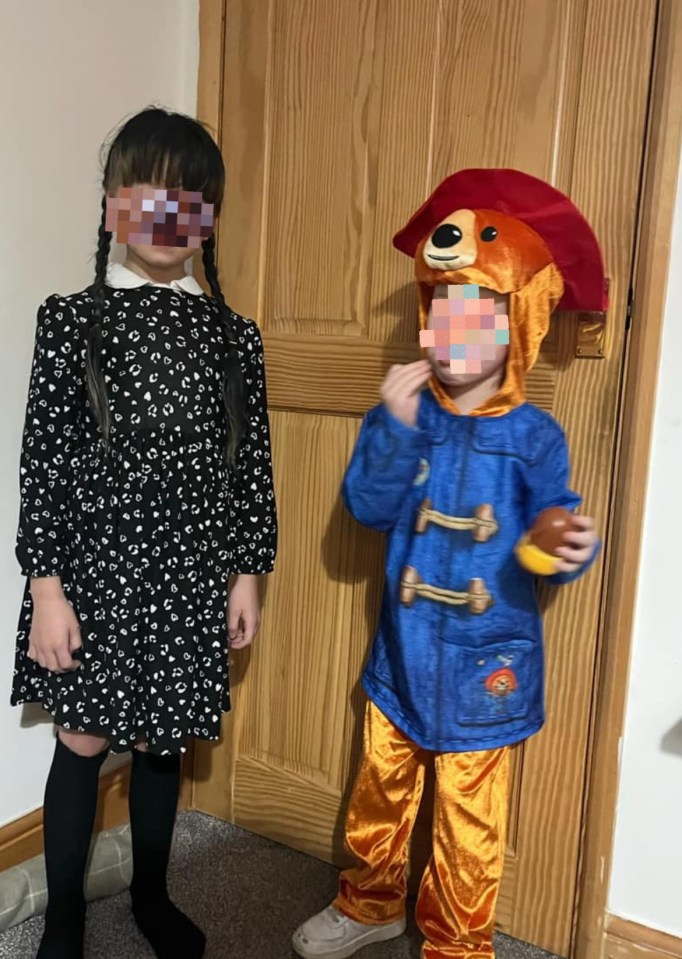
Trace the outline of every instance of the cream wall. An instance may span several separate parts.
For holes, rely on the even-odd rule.
[[[78,291],[90,282],[99,215],[99,146],[105,137],[123,118],[152,103],[194,114],[198,63],[198,0],[0,0],[0,623],[0,826],[41,805],[44,783],[53,747],[49,724],[8,705],[13,659],[14,635],[23,587],[13,553],[18,506],[18,457],[37,307],[48,293]]]

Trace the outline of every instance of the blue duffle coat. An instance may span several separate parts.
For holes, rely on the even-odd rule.
[[[385,715],[420,747],[443,752],[472,751],[511,745],[537,732],[544,723],[544,662],[542,624],[537,602],[535,577],[520,566],[514,554],[515,545],[543,509],[558,505],[573,511],[582,501],[569,487],[569,464],[564,432],[549,414],[526,402],[497,417],[455,415],[441,407],[429,389],[422,392],[416,428],[407,427],[380,405],[367,414],[343,483],[343,498],[352,515],[362,524],[387,533],[386,578],[380,621],[363,678],[366,693]],[[415,570],[420,582],[441,590],[467,592],[471,580],[482,580],[494,603],[482,614],[415,592],[408,602],[400,594],[405,567]],[[443,515],[467,519],[482,505],[492,506],[498,529],[486,542],[477,542],[470,531],[428,523],[421,533],[414,527],[423,500]],[[575,574],[555,574],[549,582],[563,583],[582,575],[589,563]]]

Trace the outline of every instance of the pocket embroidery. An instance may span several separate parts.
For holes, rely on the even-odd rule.
[[[524,720],[541,694],[542,672],[541,653],[534,643],[515,640],[478,649],[460,647],[457,656],[457,684],[455,710],[458,724],[466,726],[490,726]]]
[[[485,687],[492,696],[497,697],[504,697],[515,691],[518,687],[518,681],[516,675],[512,669],[508,667],[503,667],[490,674],[485,681]]]

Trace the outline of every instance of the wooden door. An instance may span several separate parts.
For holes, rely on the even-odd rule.
[[[382,542],[345,514],[337,492],[364,412],[378,400],[378,386],[389,364],[417,358],[416,301],[411,262],[391,248],[391,237],[444,175],[468,166],[512,166],[546,179],[571,195],[593,224],[604,248],[612,294],[604,359],[577,358],[578,317],[556,317],[529,385],[529,399],[552,412],[567,430],[574,464],[573,485],[585,494],[586,508],[604,522],[608,513],[628,296],[655,20],[655,0],[293,0],[226,0],[222,85],[222,145],[228,169],[228,199],[220,225],[220,264],[231,304],[260,323],[265,343],[281,531],[277,570],[268,585],[263,628],[251,658],[235,665],[235,708],[220,746],[198,749],[195,792],[198,807],[325,859],[342,862],[343,810],[357,753],[362,702],[358,681],[377,617],[382,580]],[[603,573],[601,564],[583,581],[546,598],[548,726],[517,753],[506,872],[498,914],[501,930],[567,956],[572,933]]]

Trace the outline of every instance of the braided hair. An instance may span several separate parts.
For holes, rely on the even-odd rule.
[[[95,260],[95,279],[91,288],[92,310],[87,327],[86,360],[86,380],[89,402],[100,429],[105,450],[109,448],[111,429],[111,412],[102,365],[102,325],[106,302],[106,274],[113,233],[106,230],[106,197],[114,195],[119,187],[146,183],[201,192],[206,202],[213,203],[217,218],[224,193],[225,169],[219,149],[205,128],[197,121],[183,115],[156,108],[147,108],[128,120],[115,135],[104,164],[102,209]],[[216,304],[226,343],[223,395],[228,427],[227,456],[230,467],[235,468],[237,450],[246,432],[248,422],[246,389],[240,364],[233,316],[226,303],[220,286],[215,258],[215,240],[213,236],[203,242],[203,264],[206,277]]]
[[[226,354],[225,371],[223,382],[223,397],[228,420],[228,462],[234,463],[237,449],[241,438],[245,435],[248,424],[246,412],[246,394],[244,381],[241,371],[231,313],[225,301],[219,282],[215,258],[215,237],[212,235],[202,243],[203,255],[202,259],[205,276],[218,308],[228,347]]]
[[[105,229],[106,215],[106,197],[103,197],[101,219],[98,234],[98,242],[95,260],[95,281],[91,289],[93,305],[87,328],[86,369],[86,382],[91,407],[100,426],[105,446],[108,446],[111,424],[111,415],[101,361],[102,343],[102,321],[104,308],[106,272],[111,244],[112,234]]]

